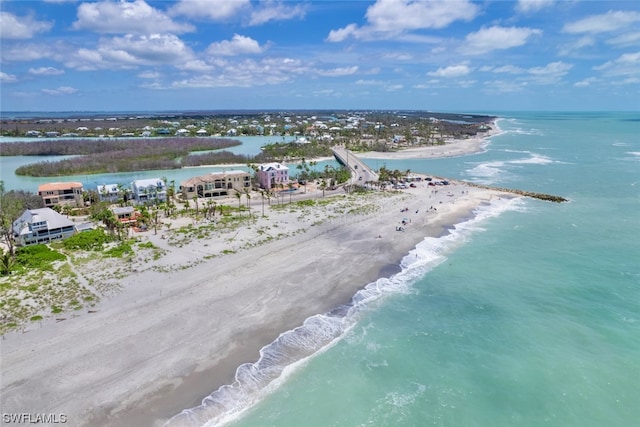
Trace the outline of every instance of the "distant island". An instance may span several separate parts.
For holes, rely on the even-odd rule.
[[[59,155],[78,156],[58,161],[41,161],[19,167],[16,171],[18,175],[39,177],[140,171],[145,170],[172,169],[190,166],[256,163],[274,161],[293,161],[331,156],[331,146],[342,145],[355,152],[386,152],[425,146],[443,145],[452,140],[469,138],[490,130],[494,116],[428,112],[424,111],[370,111],[366,112],[344,111],[290,111],[284,112],[226,111],[171,114],[115,115],[102,114],[74,115],[59,113],[50,117],[23,117],[3,118],[0,122],[0,135],[10,138],[28,138],[28,141],[3,141],[0,156],[45,156]],[[256,156],[237,155],[223,149],[241,144],[235,137],[262,136],[283,137],[283,141],[265,145]],[[290,142],[284,142],[284,137],[296,138]]]

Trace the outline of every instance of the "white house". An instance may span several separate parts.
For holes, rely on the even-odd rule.
[[[97,185],[97,191],[100,201],[108,201],[114,203],[118,201],[121,196],[121,190],[117,184],[108,184],[104,185]]]
[[[152,178],[150,179],[146,179],[136,180],[131,183],[131,197],[139,204],[145,204],[159,202],[159,203],[167,201],[167,191],[166,184],[159,178]]]
[[[45,244],[55,240],[64,239],[73,235],[76,231],[74,223],[64,216],[49,208],[41,208],[26,210],[12,225],[12,229],[14,238],[17,244],[24,246],[35,244]]]

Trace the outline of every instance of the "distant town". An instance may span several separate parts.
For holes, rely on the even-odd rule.
[[[230,111],[128,114],[88,113],[35,113],[3,113],[0,122],[0,135],[7,137],[46,137],[53,138],[100,137],[151,137],[174,136],[197,137],[211,136],[222,137],[251,136],[298,136],[302,141],[313,140],[331,140],[335,143],[365,140],[374,145],[380,142],[399,140],[416,143],[434,143],[446,137],[458,137],[475,134],[495,118],[487,115],[444,113],[424,111],[306,111]]]

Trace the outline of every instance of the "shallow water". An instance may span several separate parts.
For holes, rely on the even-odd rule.
[[[401,273],[379,284],[389,284],[382,293],[362,304],[340,336],[323,350],[288,369],[271,387],[248,398],[225,418],[232,426],[422,426],[426,425],[467,426],[631,426],[640,418],[640,229],[640,140],[640,124],[632,113],[573,114],[525,113],[515,116],[503,114],[499,125],[506,133],[493,138],[487,152],[473,156],[435,160],[386,161],[387,167],[430,173],[508,187],[557,194],[572,200],[562,205],[527,200],[486,209],[482,217],[462,226],[443,239],[426,239],[407,260]],[[246,411],[256,398],[259,402]]]

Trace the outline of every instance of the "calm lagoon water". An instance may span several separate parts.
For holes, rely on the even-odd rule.
[[[39,185],[50,182],[62,182],[69,181],[82,182],[84,189],[95,189],[97,185],[112,184],[120,184],[127,185],[134,180],[139,179],[166,177],[169,181],[174,180],[178,186],[180,182],[195,176],[214,172],[230,170],[250,170],[246,165],[230,166],[218,166],[165,170],[157,170],[138,172],[114,173],[40,178],[17,176],[14,171],[20,166],[41,161],[54,161],[66,158],[66,156],[13,156],[9,157],[0,157],[0,178],[4,181],[6,190],[24,190],[36,193]],[[259,153],[262,146],[271,143],[292,141],[293,137],[284,137],[269,136],[267,137],[238,137],[233,139],[241,141],[241,145],[230,147],[224,150],[243,155],[255,155]],[[34,138],[14,138],[4,137],[0,139],[0,144],[18,141],[34,141]],[[101,141],[97,137],[96,142]]]

